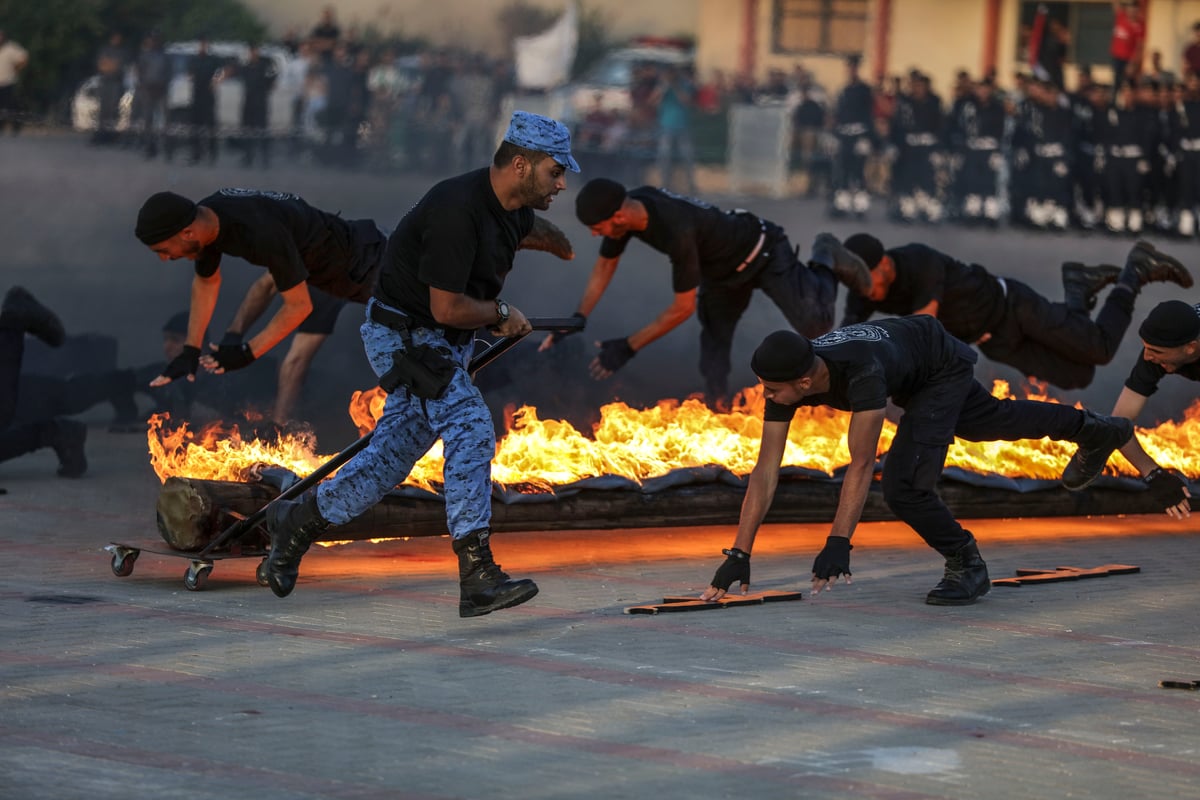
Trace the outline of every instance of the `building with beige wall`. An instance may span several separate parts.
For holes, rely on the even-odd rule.
[[[402,33],[407,36],[424,38],[439,46],[451,45],[496,54],[503,52],[505,47],[495,22],[499,11],[512,3],[507,0],[332,0],[243,0],[267,23],[273,35],[280,35],[291,27],[305,33],[315,25],[323,8],[331,5],[343,30],[353,25],[364,27],[370,24],[385,33]],[[580,0],[581,8],[599,8],[615,38],[622,39],[640,35],[670,36],[694,34],[700,0],[655,0],[647,2]],[[524,0],[530,4],[553,10],[565,9],[567,0]]]
[[[699,0],[697,62],[702,78],[716,69],[733,74],[750,72],[760,79],[773,67],[789,72],[800,62],[826,86],[837,87],[845,80],[844,57],[851,52],[862,55],[864,76],[899,75],[915,67],[933,76],[934,86],[944,92],[958,70],[965,69],[977,76],[993,68],[1002,86],[1010,84],[1014,73],[1023,66],[1020,52],[1021,22],[1031,17],[1040,0]],[[1106,53],[1112,18],[1111,0],[1063,0],[1045,3],[1066,18],[1074,36],[1072,54],[1077,57],[1082,51],[1098,79],[1107,81],[1111,75]],[[1152,50],[1161,50],[1166,70],[1181,72],[1181,52],[1191,39],[1191,25],[1200,19],[1200,0],[1143,0],[1147,22],[1146,62]],[[1067,86],[1072,86],[1078,61],[1068,61]]]
[[[578,0],[584,9],[599,9],[617,40],[638,35],[693,35],[697,42],[697,66],[702,80],[717,69],[729,74],[748,72],[761,80],[772,67],[790,72],[800,62],[826,86],[837,87],[844,81],[844,56],[852,52],[861,54],[865,76],[898,75],[916,67],[933,76],[935,87],[947,88],[957,70],[966,69],[975,76],[994,68],[1002,86],[1011,83],[1013,73],[1022,66],[1019,45],[1021,23],[1042,0],[653,0]],[[371,25],[384,32],[424,37],[439,46],[454,45],[494,53],[505,49],[495,18],[512,0],[335,0],[245,0],[277,35],[292,27],[305,32],[315,24],[323,8],[332,5],[343,28]],[[1191,39],[1191,25],[1200,18],[1200,0],[1144,0],[1148,25],[1147,52],[1161,50],[1166,68],[1179,73],[1182,50]],[[1101,80],[1108,79],[1107,38],[1111,24],[1111,0],[1061,0],[1046,4],[1066,16]],[[548,9],[564,9],[567,0],[525,0]],[[1073,81],[1076,62],[1068,63],[1068,85]]]

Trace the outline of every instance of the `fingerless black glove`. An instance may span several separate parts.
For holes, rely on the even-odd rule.
[[[576,328],[567,328],[553,331],[551,335],[552,344],[556,344],[568,336],[583,331],[586,325],[587,316],[579,312],[575,312],[571,317],[581,320],[584,324]]]
[[[750,554],[735,548],[722,550],[726,558],[722,565],[718,568],[711,582],[712,586],[718,589],[727,591],[732,584],[736,581],[745,587],[750,585]]]
[[[605,369],[611,372],[617,371],[629,361],[636,353],[625,338],[607,340],[601,343],[600,352],[598,357],[600,365]]]
[[[848,538],[837,536],[828,536],[825,546],[815,559],[812,570],[814,576],[819,579],[826,579],[844,574],[848,576],[852,574],[849,568],[850,552],[853,548]]]
[[[1179,505],[1186,497],[1184,490],[1186,482],[1174,472],[1160,468],[1155,468],[1143,479],[1149,489],[1157,504],[1165,509]]]
[[[194,376],[198,369],[201,352],[199,348],[187,345],[182,348],[181,354],[170,361],[162,372],[163,376],[173,380],[190,376]]]
[[[226,334],[213,357],[219,366],[226,372],[244,368],[254,361],[255,357],[248,343],[240,342],[240,336],[235,334]],[[237,342],[227,342],[234,336],[238,338]]]

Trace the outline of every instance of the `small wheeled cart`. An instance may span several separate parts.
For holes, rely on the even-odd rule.
[[[102,549],[110,554],[112,572],[120,578],[132,574],[136,560],[143,552],[187,560],[189,564],[184,575],[184,586],[190,591],[198,591],[204,588],[217,560],[237,558],[260,558],[260,563],[256,571],[257,583],[266,587],[265,563],[270,550],[270,539],[263,525],[272,504],[297,498],[347,462],[369,444],[374,431],[369,431],[301,480],[290,474],[280,483],[281,493],[249,517],[225,508],[222,512],[231,522],[225,529],[202,549],[194,551],[177,550],[162,542],[150,544],[111,542]],[[488,342],[472,357],[468,369],[471,375],[509,350],[525,337],[521,335],[502,337]],[[531,330],[564,332],[581,330],[585,321],[579,317],[562,318],[530,318]]]

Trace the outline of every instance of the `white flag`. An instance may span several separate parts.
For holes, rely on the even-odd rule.
[[[551,89],[567,82],[575,57],[578,38],[578,15],[576,0],[568,0],[565,11],[557,22],[544,32],[535,35],[514,38],[516,77],[518,87],[522,89]]]

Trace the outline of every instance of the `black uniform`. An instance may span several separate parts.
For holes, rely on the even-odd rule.
[[[937,185],[935,160],[942,146],[941,138],[944,128],[941,100],[936,94],[930,93],[921,99],[911,95],[901,97],[898,101],[891,133],[893,143],[897,148],[897,159],[894,172],[893,187],[899,217],[903,221],[912,221],[922,216],[932,221],[940,220],[942,213]]]
[[[830,390],[803,398],[797,405],[784,406],[767,399],[764,414],[765,421],[790,421],[799,406],[827,406],[851,412],[884,409],[888,400],[905,409],[883,466],[882,485],[885,501],[896,516],[914,529],[933,549],[948,557],[973,540],[953,516],[935,492],[950,444],[955,436],[971,441],[990,441],[1049,438],[1061,440],[1076,436],[1083,424],[1084,412],[1070,406],[1023,400],[1001,400],[992,396],[972,375],[977,355],[967,346],[950,335],[935,318],[921,315],[842,327],[813,341],[815,352],[829,368]]]
[[[844,87],[838,98],[834,116],[834,133],[837,139],[838,147],[833,173],[833,212],[840,215],[852,211],[861,216],[869,209],[869,196],[866,190],[864,170],[866,160],[872,152],[874,135],[873,126],[873,97],[871,87],[861,80],[856,80]]]
[[[1178,118],[1178,129],[1173,144],[1176,156],[1176,173],[1179,190],[1178,207],[1180,213],[1179,232],[1184,235],[1190,236],[1195,233],[1195,212],[1200,203],[1200,99],[1189,99],[1183,103]]]
[[[1046,103],[1030,103],[1029,114],[1025,117],[1027,144],[1030,153],[1029,194],[1026,201],[1026,216],[1035,226],[1065,229],[1068,223],[1069,212],[1073,205],[1073,186],[1071,178],[1070,163],[1074,148],[1074,115],[1067,105],[1058,102]]]
[[[1094,229],[1098,220],[1097,214],[1101,200],[1101,173],[1104,157],[1102,145],[1098,144],[1097,121],[1096,117],[1105,113],[1105,108],[1094,105],[1088,93],[1084,92],[1071,95],[1071,106],[1074,117],[1074,151],[1071,171],[1074,183],[1078,188],[1078,200],[1076,207],[1079,224],[1086,229]]]
[[[241,123],[242,128],[241,135],[243,144],[245,148],[243,165],[248,166],[252,164],[256,150],[260,152],[263,166],[268,166],[270,157],[270,147],[268,109],[268,98],[277,78],[275,66],[271,60],[261,57],[239,67],[238,72],[242,79],[244,90]]]
[[[77,437],[81,443],[86,434],[86,426],[82,423],[58,416],[56,410],[47,406],[36,407],[34,415],[18,418],[24,382],[21,371],[24,354],[25,331],[20,328],[8,327],[0,316],[0,463],[43,448],[53,448],[59,452],[67,438]],[[69,477],[79,477],[74,473]]]
[[[207,278],[219,269],[222,253],[238,257],[269,270],[279,291],[284,292],[307,280],[314,308],[298,329],[302,332],[331,333],[338,313],[347,300],[366,304],[377,278],[387,239],[372,220],[344,220],[338,216],[315,208],[296,195],[227,188],[202,199],[199,204],[213,211],[219,219],[219,233],[215,241],[202,250],[195,263],[196,274]]]
[[[1003,157],[1001,149],[1005,142],[1007,115],[1002,102],[994,96],[986,102],[970,96],[957,104],[948,136],[948,144],[958,157],[959,165],[956,175],[954,194],[960,204],[959,214],[970,221],[984,218],[997,223],[1000,215],[998,183]]]
[[[1149,171],[1149,154],[1154,131],[1144,131],[1141,127],[1145,121],[1136,110],[1120,108],[1114,105],[1096,119],[1100,138],[1104,147],[1104,202],[1106,209],[1106,225],[1116,233],[1128,229],[1132,232],[1140,231],[1142,224],[1141,205],[1143,201],[1145,176]]]
[[[620,257],[632,236],[638,238],[671,259],[673,292],[680,293],[698,289],[698,318],[702,328],[700,366],[710,398],[727,398],[731,346],[736,326],[757,287],[768,295],[796,331],[811,338],[830,330],[833,324],[837,282],[832,271],[822,265],[801,263],[785,232],[778,225],[741,210],[726,212],[697,199],[683,197],[661,189],[645,186],[629,191],[627,196],[645,205],[649,223],[644,231],[632,231],[620,239],[604,238],[599,256],[611,259]]]
[[[190,113],[192,160],[198,162],[206,150],[210,163],[215,163],[218,154],[216,130],[217,124],[215,90],[213,84],[214,77],[221,68],[221,63],[218,58],[209,53],[195,55],[188,67],[192,89]]]
[[[1097,365],[1111,361],[1132,318],[1134,294],[1120,286],[1110,292],[1095,321],[1082,312],[1043,298],[1022,281],[990,275],[984,267],[959,261],[928,246],[914,243],[885,251],[895,265],[896,277],[885,299],[876,303],[861,295],[847,295],[843,326],[864,321],[876,312],[898,315],[910,314],[934,300],[938,302],[937,316],[948,332],[966,343],[976,343],[987,332],[991,337],[977,347],[992,360],[1009,365],[1024,373],[1068,390],[1090,385]]]

